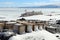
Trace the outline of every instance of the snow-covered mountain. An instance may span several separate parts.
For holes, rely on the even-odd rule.
[[[58,5],[45,5],[43,6],[36,6],[24,7],[22,8],[60,8],[60,6]]]
[[[47,5],[43,6],[38,6],[41,8],[60,8],[60,6],[54,5]]]

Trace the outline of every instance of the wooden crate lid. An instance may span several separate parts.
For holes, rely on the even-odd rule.
[[[13,25],[20,26],[24,24],[17,23]]]
[[[4,24],[5,23],[0,23],[0,26],[3,26]]]
[[[8,22],[5,24],[15,24],[17,22]]]

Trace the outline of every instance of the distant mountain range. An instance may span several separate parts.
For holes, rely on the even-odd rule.
[[[60,8],[60,6],[54,5],[46,5],[42,6],[35,6],[25,7],[21,7],[24,8]]]

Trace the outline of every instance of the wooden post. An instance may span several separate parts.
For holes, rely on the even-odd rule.
[[[32,25],[32,29],[34,32],[34,25]]]

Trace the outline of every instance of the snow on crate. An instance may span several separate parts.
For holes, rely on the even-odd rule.
[[[33,33],[28,33],[21,35],[17,35],[10,38],[9,40],[58,40],[60,39],[56,38],[54,34],[50,33],[45,30],[40,30],[42,31],[31,32]]]

